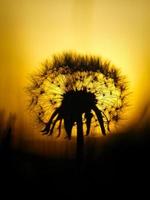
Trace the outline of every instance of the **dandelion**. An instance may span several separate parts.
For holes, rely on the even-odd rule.
[[[51,62],[46,61],[42,69],[37,73],[33,75],[30,86],[27,88],[30,95],[30,105],[38,120],[43,126],[42,132],[45,134],[52,135],[57,129],[59,137],[63,126],[67,136],[70,140],[73,127],[75,126],[77,130],[77,143],[83,144],[83,135],[89,135],[92,126],[99,126],[99,131],[103,136],[110,132],[110,127],[121,119],[122,112],[127,104],[127,85],[125,77],[120,74],[119,70],[110,64],[110,62],[104,61],[98,57],[77,54],[69,53],[62,53],[64,54],[54,56]]]

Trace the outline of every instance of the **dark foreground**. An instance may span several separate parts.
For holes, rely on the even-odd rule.
[[[1,192],[4,188],[9,191],[10,188],[14,188],[14,192],[20,190],[20,189],[26,191],[31,190],[36,192],[43,189],[51,195],[63,194],[73,196],[86,193],[90,191],[99,192],[104,187],[109,190],[112,186],[116,190],[121,187],[126,190],[135,186],[139,188],[149,186],[150,178],[150,156],[149,152],[150,146],[150,127],[149,122],[140,130],[136,131],[132,129],[125,133],[118,135],[112,135],[103,147],[102,151],[95,154],[92,149],[92,142],[88,144],[86,155],[82,163],[78,164],[75,158],[59,158],[45,157],[32,153],[15,150],[11,148],[8,141],[6,140],[1,143],[0,150],[0,172]]]

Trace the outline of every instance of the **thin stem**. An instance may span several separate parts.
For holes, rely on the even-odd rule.
[[[84,148],[84,141],[83,130],[82,115],[80,115],[77,120],[77,150],[76,154],[77,158],[77,164],[79,164],[79,167],[82,163],[83,159],[83,155],[84,151],[83,152]]]

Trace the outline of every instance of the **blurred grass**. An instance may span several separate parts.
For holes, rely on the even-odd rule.
[[[28,186],[40,187],[42,186],[50,188],[53,192],[58,190],[58,186],[62,193],[66,189],[71,193],[76,186],[81,193],[83,187],[89,189],[95,185],[94,187],[102,185],[118,185],[126,183],[133,185],[141,185],[146,184],[150,177],[149,151],[150,145],[150,140],[149,105],[143,111],[143,115],[138,122],[123,132],[110,135],[103,137],[85,137],[84,159],[82,165],[78,168],[75,157],[76,141],[74,137],[71,141],[64,139],[58,139],[52,138],[45,142],[39,140],[27,139],[21,142],[17,149],[13,147],[13,127],[15,122],[14,115],[9,116],[8,120],[4,120],[4,112],[1,116],[1,127],[0,132],[1,136],[0,145],[0,169],[1,181],[8,186],[12,187],[12,185],[18,187],[20,184]]]

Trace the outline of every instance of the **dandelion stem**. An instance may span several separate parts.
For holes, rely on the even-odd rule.
[[[83,115],[80,115],[77,120],[77,154],[76,152],[77,160],[77,164],[81,165],[83,160],[84,148],[84,144],[83,131],[82,116]]]

